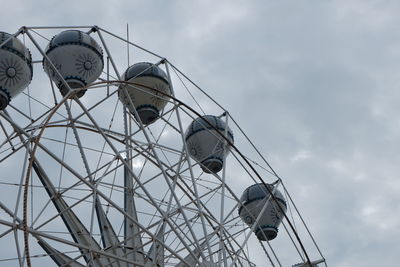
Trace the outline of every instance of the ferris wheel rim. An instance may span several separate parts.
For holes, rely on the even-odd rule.
[[[27,171],[24,187],[24,202],[23,207],[24,221],[23,219],[24,237],[28,236],[27,229],[28,229],[26,217],[27,212],[26,207],[28,201],[25,199],[25,195],[28,196],[29,180],[28,173],[32,172],[32,167],[37,148],[44,132],[46,129],[54,127],[73,127],[70,125],[49,125],[52,117],[54,116],[59,108],[64,105],[71,99],[71,103],[75,101],[83,108],[86,106],[75,96],[82,90],[93,89],[97,86],[122,84],[131,85],[136,85],[132,82],[119,80],[108,80],[92,83],[88,86],[78,89],[70,90],[63,98],[63,99],[50,109],[50,114],[46,115],[47,119],[45,123],[36,129],[40,129],[39,135],[34,136],[30,142],[34,143],[32,156],[29,160],[28,172]],[[15,35],[22,33],[29,33],[30,30],[34,31],[36,29],[66,29],[77,28],[81,29],[86,28],[91,32],[98,31],[100,38],[104,44],[100,31],[107,33],[122,40],[128,44],[138,47],[161,59],[157,64],[164,63],[171,66],[173,70],[178,71],[196,87],[202,91],[205,95],[220,107],[224,111],[224,115],[233,119],[234,122],[243,133],[240,127],[228,112],[211,97],[194,83],[184,74],[165,58],[161,57],[156,54],[126,40],[95,25],[96,26],[75,26],[71,27],[67,26],[41,27],[29,27],[23,26]],[[222,134],[220,129],[215,129],[222,139],[224,139],[237,154],[247,165],[261,182],[262,184],[267,185],[261,176],[257,171],[252,164],[251,159],[247,158],[224,134]],[[93,128],[82,126],[74,126],[75,128],[94,132],[98,134],[103,134],[104,139],[112,139],[115,141],[123,143],[123,140],[117,138],[110,133],[104,133],[100,127],[96,130]],[[203,116],[190,106],[176,98],[175,95],[167,95],[173,100],[170,102],[177,102],[180,107],[178,108],[184,107],[192,113],[199,117]],[[302,244],[301,240],[297,235],[297,233],[293,227],[289,218],[283,213],[287,221],[292,228],[293,232],[297,239],[307,259],[307,263],[311,263],[306,251]],[[277,182],[282,183],[283,186],[282,180],[249,139],[246,135],[245,135],[249,142],[250,142],[266,163],[272,172],[273,176],[277,178]],[[237,202],[240,204],[239,197],[230,189],[228,189],[233,196],[235,196]],[[160,91],[158,92],[153,88],[148,88],[162,95],[166,93]],[[146,127],[139,121],[140,131]],[[273,200],[278,203],[271,191],[269,192]],[[204,124],[210,124],[209,126],[214,127],[205,119]],[[124,159],[118,151],[118,158]],[[82,114],[89,113],[91,111],[85,110]],[[150,160],[156,167],[158,163]],[[225,187],[229,185],[220,180]],[[106,53],[109,53],[107,46],[105,46]],[[157,240],[157,238],[154,233],[152,236]],[[253,175],[249,176],[255,181]],[[29,244],[29,242],[24,240],[25,244]],[[288,190],[284,187],[286,194]],[[115,70],[118,77],[119,77],[117,70]],[[2,117],[5,116],[0,112]],[[69,85],[64,81],[65,85]],[[30,130],[34,132],[34,128]],[[29,259],[29,251],[27,255]]]

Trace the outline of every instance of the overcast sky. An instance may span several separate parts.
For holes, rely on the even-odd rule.
[[[331,1],[323,0],[259,1],[71,1],[4,1],[0,18],[0,30],[14,33],[21,25],[97,25],[123,36],[128,22],[131,30],[131,40],[167,58],[191,77],[230,112],[283,178],[327,259],[330,266],[398,266],[400,230],[400,193],[399,173],[400,169],[400,104],[399,78],[400,66],[400,1],[345,0]]]

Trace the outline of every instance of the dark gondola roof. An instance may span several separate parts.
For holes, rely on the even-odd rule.
[[[30,62],[32,61],[30,52],[29,51],[26,47],[19,39],[8,33],[4,32],[0,32],[0,44],[7,40],[8,38],[13,37],[1,47],[4,49],[10,49],[18,53],[18,55],[22,57],[22,58],[26,58],[27,61]]]
[[[242,195],[240,199],[240,200],[244,205],[253,201],[257,200],[262,199],[270,195],[268,189],[271,191],[275,188],[271,185],[267,184],[268,188],[267,190],[266,186],[262,183],[259,183],[252,185],[245,190]],[[286,206],[286,202],[281,192],[277,190],[275,190],[274,195],[277,200]]]
[[[138,77],[149,77],[149,76],[161,79],[168,83],[168,77],[166,73],[159,67],[151,63],[147,62],[140,62],[133,65],[128,68],[124,75],[124,79],[127,81],[133,78]]]
[[[209,130],[214,130],[215,128],[224,133],[226,126],[225,122],[221,119],[215,116],[211,115],[204,115],[204,116],[196,118],[190,125],[187,131],[186,136],[186,140],[192,136],[194,134],[200,131],[208,129]],[[228,126],[228,136],[232,139],[232,143],[234,139],[233,134],[230,128]]]
[[[46,49],[46,53],[50,52],[52,50],[57,47],[71,44],[82,45],[92,49],[98,54],[102,57],[103,54],[102,49],[94,39],[88,34],[84,32],[77,30],[66,30],[54,36]]]

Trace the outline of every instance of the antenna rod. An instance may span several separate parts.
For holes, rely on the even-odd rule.
[[[127,43],[126,41],[127,47],[127,55],[128,69],[130,65],[130,56],[129,41],[129,24],[127,23],[126,27]]]

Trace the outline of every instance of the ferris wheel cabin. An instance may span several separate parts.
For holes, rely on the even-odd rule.
[[[4,110],[11,100],[13,98],[24,90],[32,80],[33,71],[32,68],[32,60],[30,52],[21,41],[12,35],[4,32],[0,32],[0,104],[0,110]]]
[[[286,202],[281,192],[272,185],[259,183],[260,184],[255,184],[247,188],[244,192],[240,200],[241,204],[239,208],[239,215],[243,221],[251,227],[256,223],[258,224],[253,228],[258,239],[264,241],[268,240],[269,241],[274,239],[277,235],[278,231],[278,227],[282,221],[283,215],[286,211]],[[270,192],[273,192],[275,200],[271,197]]]
[[[227,141],[221,136],[226,136],[230,143],[234,142],[233,134],[231,130],[221,118],[211,115],[205,115],[194,120],[189,126],[186,132],[185,138],[189,153],[192,158],[201,163],[201,167],[205,173],[218,173],[223,167],[224,161],[229,152]]]
[[[66,30],[54,36],[48,45],[45,52],[47,57],[51,62],[51,64],[45,57],[43,60],[44,69],[51,79],[55,82],[61,93],[64,96],[70,91],[63,82],[61,78],[63,78],[71,89],[81,88],[95,81],[101,74],[104,66],[102,49],[90,35],[84,32],[77,30]],[[77,92],[77,97],[82,97],[86,90],[81,90]],[[56,72],[54,66],[57,70]]]
[[[167,103],[169,94],[171,96],[171,90],[167,74],[158,66],[147,62],[139,62],[129,67],[123,75],[122,79],[128,83],[121,84],[118,94],[121,102],[125,104],[133,115],[136,116],[135,109],[142,123],[145,125],[151,124],[159,118],[161,112]]]

